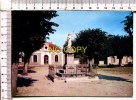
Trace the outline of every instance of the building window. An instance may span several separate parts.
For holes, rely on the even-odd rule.
[[[44,58],[44,64],[48,64],[48,55],[45,55]]]
[[[58,55],[55,55],[55,62],[58,62]]]
[[[33,55],[33,62],[37,62],[37,55]]]

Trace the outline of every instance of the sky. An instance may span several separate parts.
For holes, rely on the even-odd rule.
[[[127,35],[127,34],[123,29],[123,23],[121,23],[125,18],[126,16],[130,14],[130,12],[128,11],[57,11],[57,14],[60,15],[56,17],[51,20],[52,21],[60,25],[57,27],[52,27],[57,31],[53,34],[50,34],[48,42],[51,42],[61,47],[62,48],[67,38],[67,35],[72,32],[73,34],[73,40],[76,36],[75,34],[79,33],[82,30],[88,29],[88,28],[92,29],[99,28],[104,31],[108,33],[108,34],[117,35]]]

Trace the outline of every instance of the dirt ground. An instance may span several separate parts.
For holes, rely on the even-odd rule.
[[[23,76],[20,74],[18,74],[18,84],[17,91],[18,91],[16,96],[133,96],[133,75],[131,74],[112,74],[106,73],[102,71],[98,71],[98,74],[99,80],[81,81],[67,81],[65,84],[64,80],[55,80],[55,82],[53,82],[47,78],[48,72],[48,68],[46,67],[36,67],[29,71],[29,72],[27,76]]]

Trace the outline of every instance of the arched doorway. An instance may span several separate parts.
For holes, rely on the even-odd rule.
[[[44,55],[44,64],[48,64],[49,60],[48,62],[49,58],[48,55]]]

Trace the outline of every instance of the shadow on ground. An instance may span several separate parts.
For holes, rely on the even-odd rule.
[[[44,77],[46,77],[46,79],[47,79],[53,82],[54,82],[54,78],[49,75]]]
[[[17,87],[21,87],[26,86],[26,87],[31,86],[35,81],[39,81],[37,80],[25,77],[18,77],[17,80]]]
[[[36,73],[36,71],[30,69],[29,68],[28,73]],[[18,74],[22,74],[23,72],[23,70],[18,70]]]
[[[123,78],[114,76],[103,75],[101,74],[97,74],[99,78],[99,79],[112,80],[119,81],[123,81],[133,83],[133,82],[128,80],[128,79]]]

